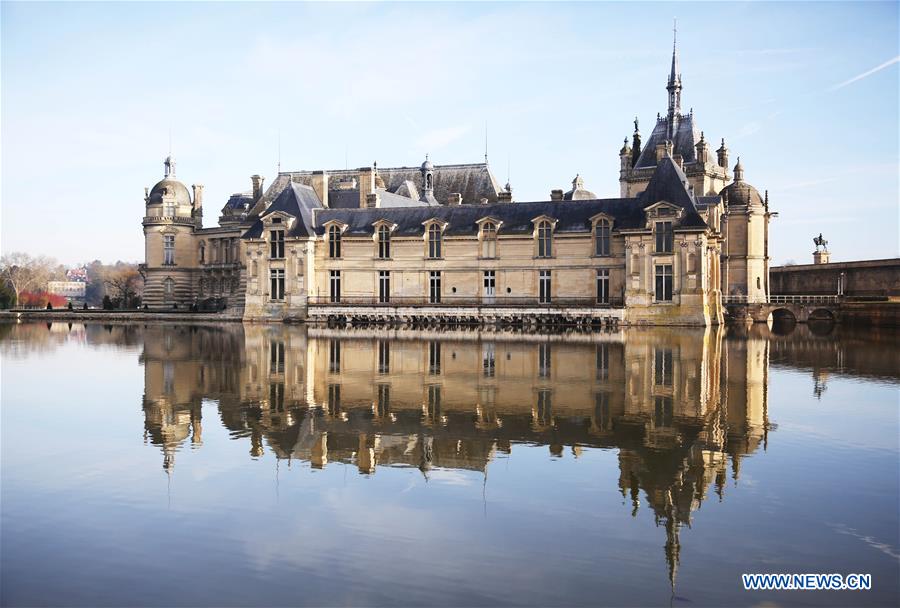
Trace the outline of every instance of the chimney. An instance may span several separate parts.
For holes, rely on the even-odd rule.
[[[481,198],[480,200],[480,204],[485,205],[487,205],[489,202],[490,201],[486,198]]]
[[[324,208],[328,208],[328,185],[329,177],[327,173],[323,171],[314,171],[312,174],[311,185]]]
[[[728,168],[728,150],[725,144],[724,138],[722,138],[720,147],[717,151],[717,158],[719,166],[725,169],[727,175]]]
[[[360,207],[365,208],[368,204],[368,195],[374,192],[375,188],[375,173],[372,167],[361,167],[359,170],[359,181]]]
[[[550,195],[550,200],[558,202],[563,200],[563,189],[552,189]]]
[[[512,203],[512,192],[508,190],[501,190],[498,194],[498,203]]]
[[[381,197],[379,193],[375,192],[369,193],[366,197],[366,201],[365,208],[380,208]]]
[[[448,206],[457,206],[462,204],[462,197],[461,193],[450,193],[448,200]]]
[[[676,154],[672,157],[675,163],[679,168],[683,170],[683,159],[682,155],[678,154]]]
[[[655,150],[656,154],[656,160],[658,164],[666,156],[667,150],[667,141],[661,141],[657,143]]]
[[[251,177],[253,196],[253,200],[254,202],[258,201],[262,194],[262,189],[264,178],[259,175],[253,175]]]
[[[204,186],[201,184],[194,184],[192,186],[194,202],[194,209],[198,211],[202,210],[203,196],[203,192]]]

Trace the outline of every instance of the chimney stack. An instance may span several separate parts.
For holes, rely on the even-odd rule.
[[[311,184],[317,196],[325,209],[329,207],[328,198],[328,187],[329,175],[324,171],[313,171]]]
[[[450,193],[448,200],[448,206],[457,206],[462,204],[462,197],[461,193]]]
[[[259,175],[252,175],[251,178],[253,194],[253,198],[254,202],[258,201],[262,194],[262,187],[264,178]]]
[[[375,192],[367,194],[365,208],[380,208],[380,201],[381,197],[379,193]]]
[[[194,202],[194,209],[198,211],[202,210],[203,196],[203,190],[204,186],[201,184],[194,184],[192,186]]]
[[[508,190],[501,190],[498,194],[498,203],[512,203],[512,192]]]
[[[552,189],[550,195],[550,200],[553,201],[558,202],[563,200],[563,189]]]

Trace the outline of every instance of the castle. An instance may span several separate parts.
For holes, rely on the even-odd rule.
[[[723,138],[715,154],[691,112],[681,112],[682,81],[676,48],[673,44],[666,115],[660,115],[645,145],[635,119],[633,136],[620,149],[620,199],[598,199],[576,175],[570,191],[552,190],[548,201],[514,202],[510,184],[500,187],[488,164],[435,165],[427,157],[420,167],[380,168],[377,164],[353,170],[280,172],[266,190],[261,176],[253,175],[251,191],[230,196],[215,227],[202,227],[203,185],[187,187],[176,178],[174,158],[166,158],[164,179],[145,191],[145,304],[152,309],[192,308],[217,309],[249,321],[365,316],[407,318],[420,314],[496,319],[557,314],[590,320],[607,319],[626,324],[717,325],[723,321],[723,296],[740,295],[750,302],[764,302],[769,294],[768,197],[746,182],[740,158],[730,174],[729,153]]]

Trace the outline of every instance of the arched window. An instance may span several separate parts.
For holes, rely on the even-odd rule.
[[[550,222],[546,220],[542,220],[538,225],[537,237],[538,239],[538,257],[552,257],[552,227]]]
[[[603,219],[596,223],[594,237],[595,241],[594,252],[594,256],[610,256],[610,240],[611,226],[609,220]]]
[[[167,277],[164,281],[164,295],[166,301],[171,301],[174,296],[174,292],[175,282],[171,277]]]
[[[428,232],[428,257],[432,259],[441,258],[442,256],[442,233],[441,228],[438,224],[434,223],[430,225]]]
[[[390,248],[390,230],[388,226],[383,225],[378,228],[377,236],[378,250],[378,257],[381,259],[388,259],[391,257]]]
[[[206,250],[205,242],[201,242],[199,248],[199,260],[201,264],[205,263],[205,248]]]
[[[688,262],[687,264],[689,273],[693,274],[697,273],[698,268],[697,267],[697,255],[694,253],[690,253],[688,256]]]
[[[252,277],[256,277],[258,273],[258,264],[256,260],[253,260],[251,264],[251,275]]]
[[[486,222],[482,227],[482,258],[495,258],[497,249],[497,226],[492,222]]]
[[[329,229],[328,237],[329,239],[329,258],[341,258],[341,230],[339,226],[332,225]]]

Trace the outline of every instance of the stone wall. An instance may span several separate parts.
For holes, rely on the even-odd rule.
[[[900,298],[900,258],[856,261],[849,262],[772,267],[770,271],[771,295],[838,295],[839,282],[843,273],[843,295],[847,297],[881,297]]]

